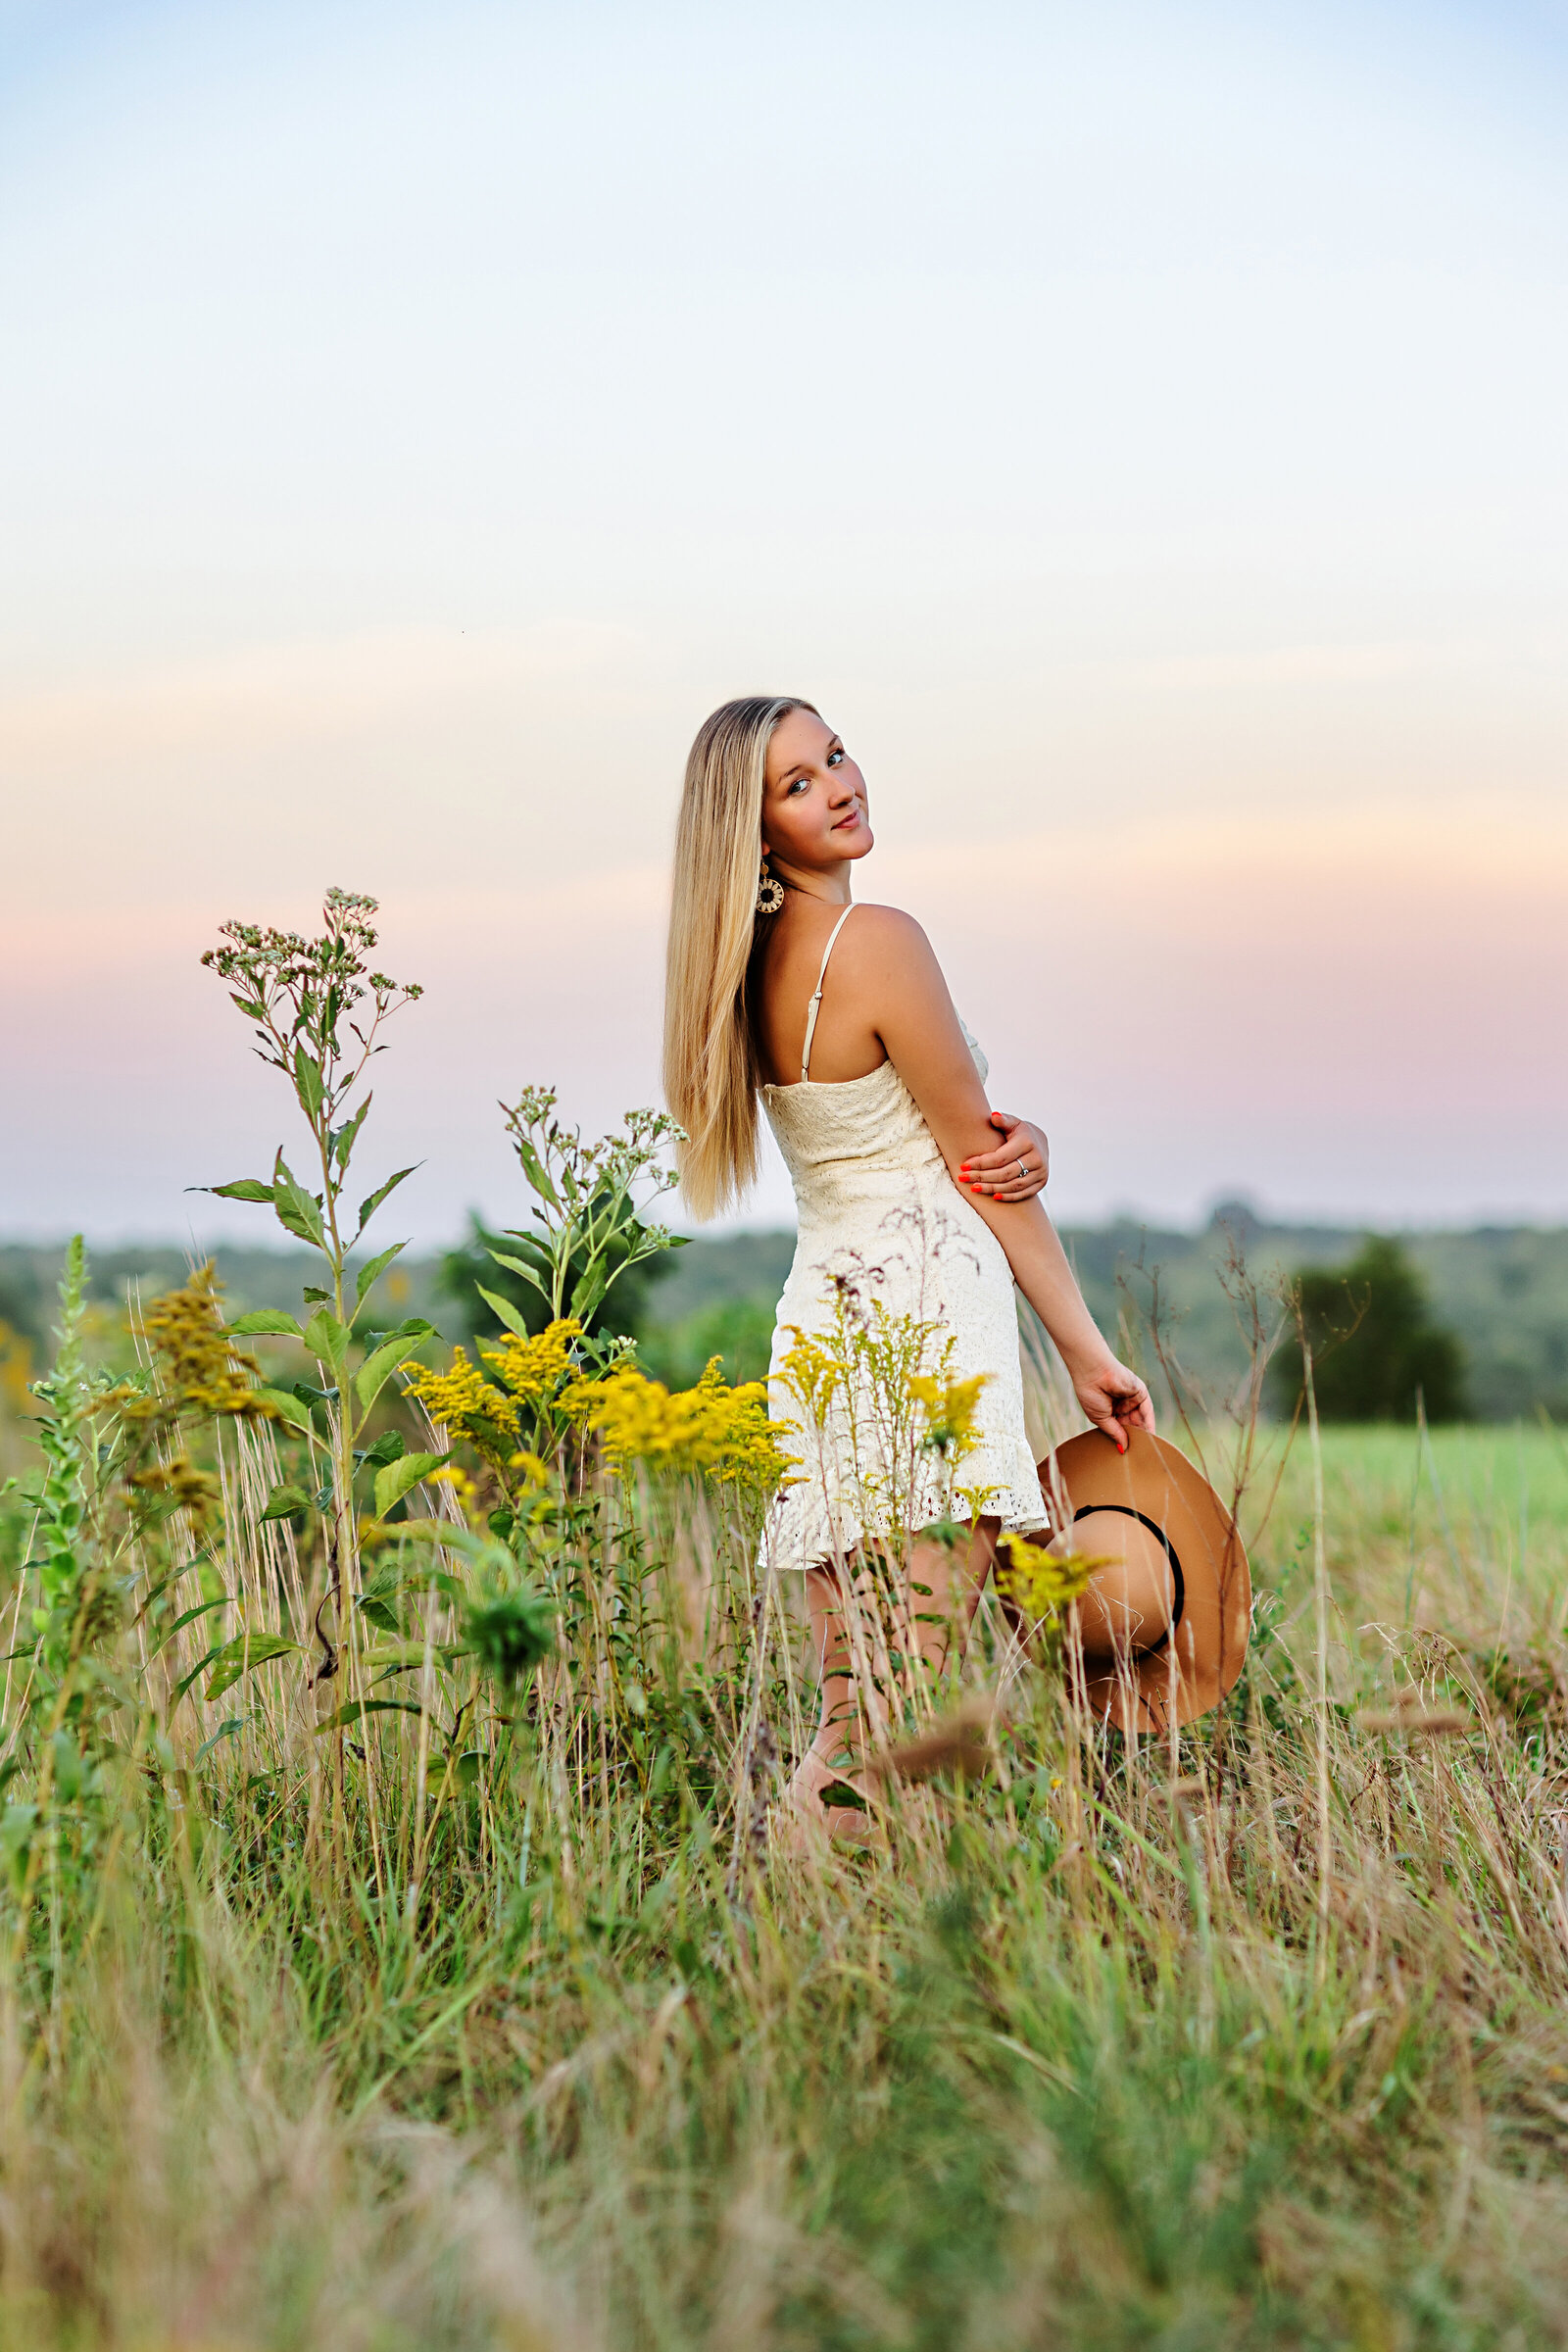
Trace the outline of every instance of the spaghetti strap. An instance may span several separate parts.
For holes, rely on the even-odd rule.
[[[823,955],[816,989],[809,1003],[803,1052],[801,1083],[808,1083],[808,1068],[814,1030],[820,1005],[828,961],[839,935],[854,909],[853,906],[846,908],[829,936]]]

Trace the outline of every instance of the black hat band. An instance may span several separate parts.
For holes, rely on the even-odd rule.
[[[1171,1569],[1174,1586],[1174,1602],[1170,1622],[1158,1639],[1138,1654],[1148,1657],[1155,1655],[1170,1639],[1181,1622],[1185,1604],[1185,1580],[1179,1558],[1165,1531],[1145,1513],[1131,1506],[1109,1502],[1084,1505],[1073,1512],[1073,1523],[1096,1513],[1115,1513],[1133,1518],[1153,1535],[1165,1553]]]

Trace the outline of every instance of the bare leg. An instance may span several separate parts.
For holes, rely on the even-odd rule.
[[[913,1641],[929,1676],[936,1678],[944,1671],[954,1648],[960,1659],[993,1562],[1001,1523],[999,1518],[983,1517],[974,1523],[967,1544],[954,1550],[922,1537],[915,1540],[910,1552],[908,1583]]]
[[[855,1759],[866,1743],[868,1727],[856,1668],[856,1643],[848,1613],[861,1604],[848,1597],[839,1573],[819,1566],[807,1572],[807,1593],[821,1681],[821,1714],[816,1735],[793,1781],[790,1797],[798,1810],[815,1814],[836,1834],[852,1834],[864,1823],[852,1807],[822,1807],[819,1790],[837,1777],[855,1783]],[[966,1544],[955,1552],[942,1544],[918,1537],[911,1545],[901,1606],[908,1621],[904,1640],[920,1657],[926,1675],[934,1681],[944,1671],[955,1644],[960,1657],[993,1561],[1000,1520],[984,1517],[976,1523]],[[835,1772],[834,1759],[846,1759]]]

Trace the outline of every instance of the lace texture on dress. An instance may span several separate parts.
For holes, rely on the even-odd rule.
[[[769,1378],[771,1415],[797,1426],[789,1450],[802,1456],[797,1482],[775,1498],[764,1529],[764,1554],[778,1568],[800,1570],[848,1553],[865,1534],[884,1532],[889,1513],[910,1531],[951,1513],[967,1520],[971,1508],[952,1488],[987,1490],[980,1508],[1016,1532],[1048,1524],[1025,1420],[1013,1280],[1002,1245],[955,1184],[923,1116],[890,1061],[854,1082],[763,1088],[763,1108],[790,1172],[799,1213],[799,1245],[778,1309]],[[906,1432],[866,1383],[835,1395],[817,1429],[785,1380],[784,1367],[798,1333],[841,1343],[847,1320],[870,1340],[883,1331],[922,1329],[929,1361],[921,1367],[954,1382],[985,1376],[976,1413],[978,1442],[950,1480],[938,1459],[909,1448]],[[985,1061],[969,1039],[984,1077]]]

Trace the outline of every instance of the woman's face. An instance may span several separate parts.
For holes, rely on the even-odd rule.
[[[814,712],[797,709],[785,714],[772,735],[765,763],[762,831],[764,852],[782,865],[819,873],[865,855],[874,844],[867,818],[867,795],[863,777],[837,735]]]

